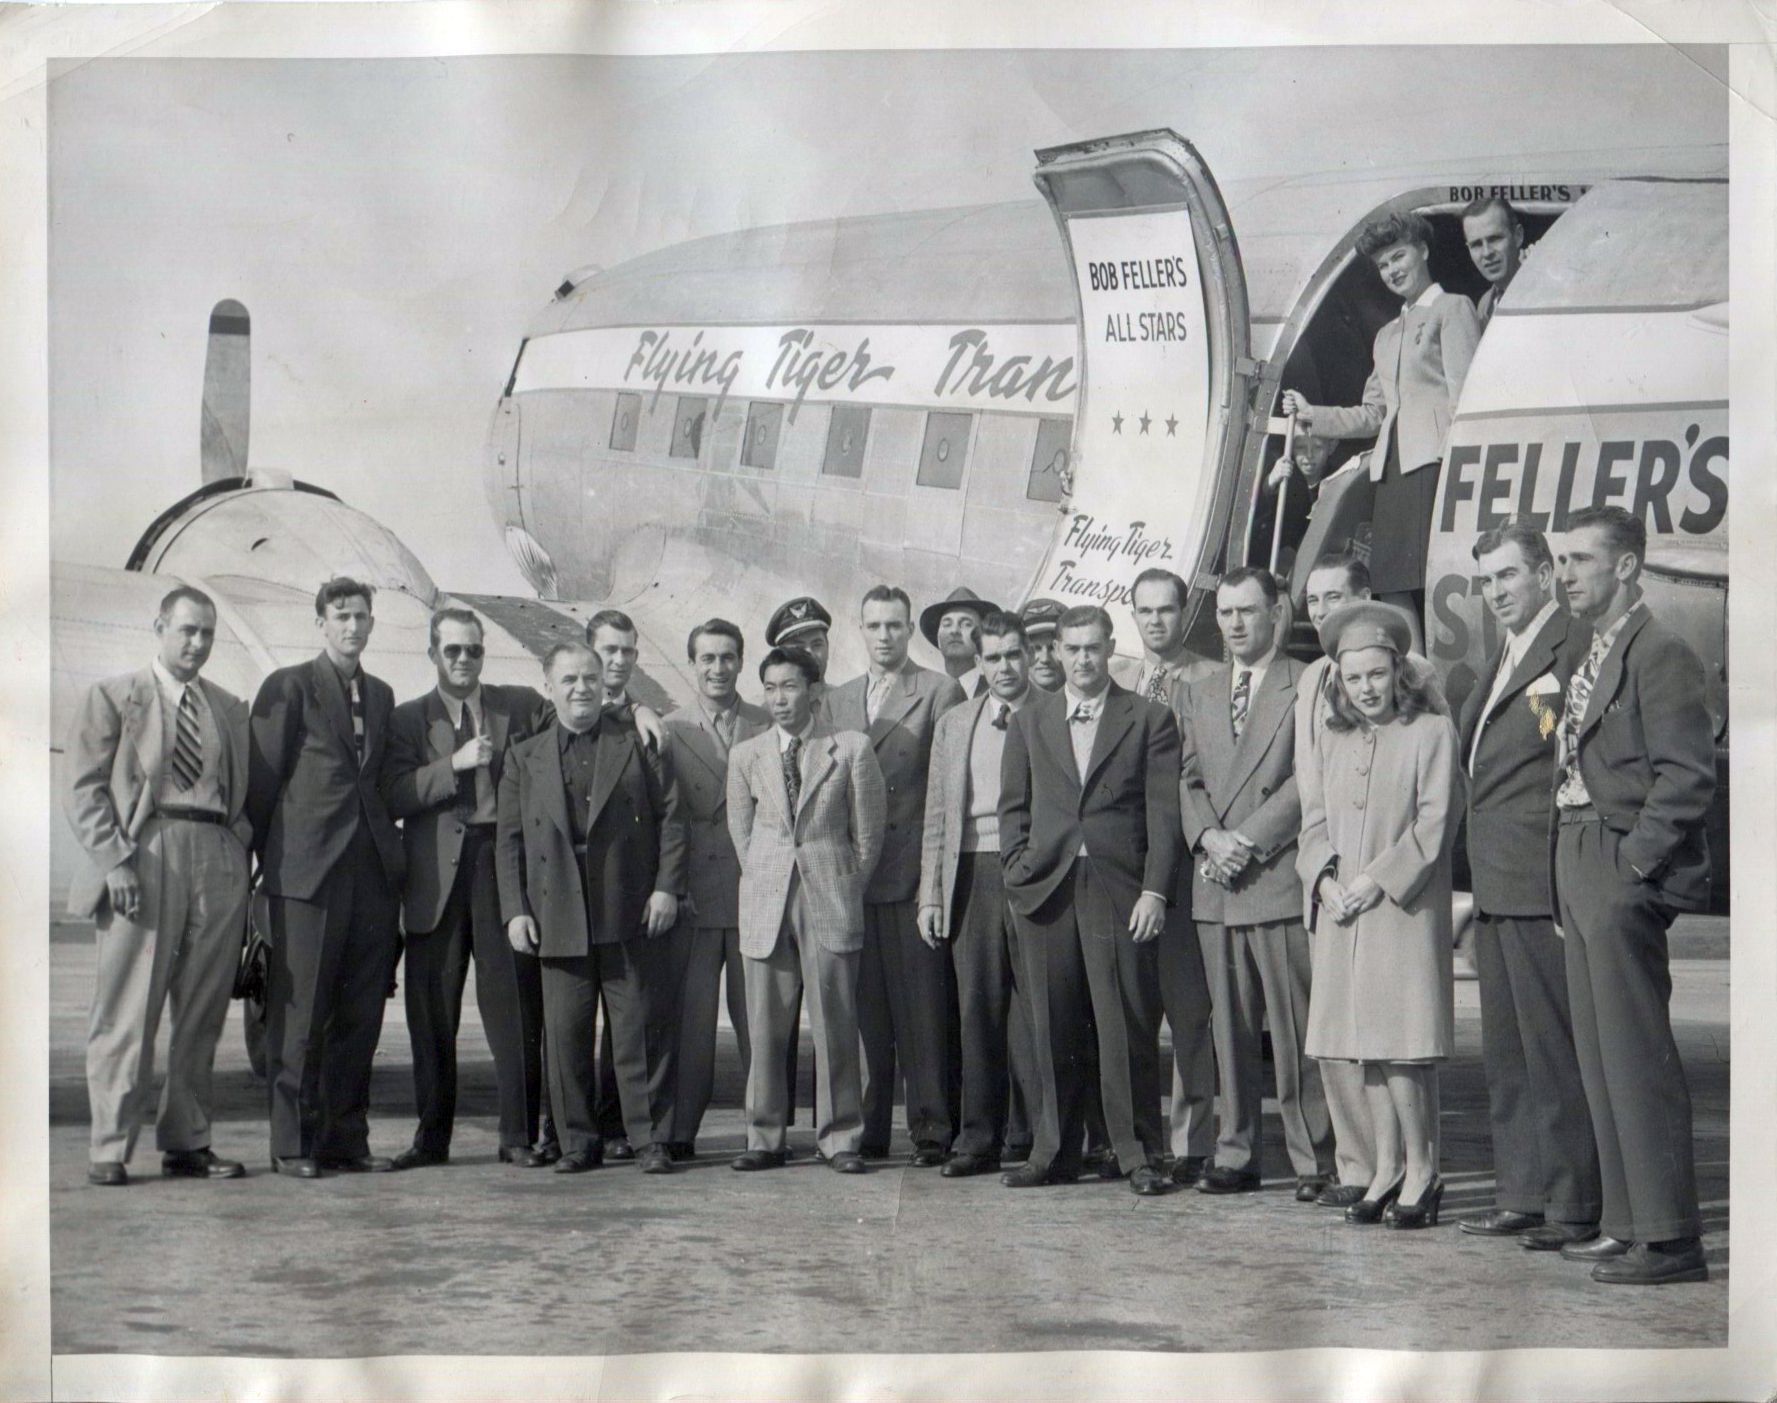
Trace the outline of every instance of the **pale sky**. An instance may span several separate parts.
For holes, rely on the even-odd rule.
[[[1099,135],[1169,125],[1195,142],[1223,184],[1389,165],[1407,132],[1456,158],[1497,151],[1556,165],[1563,150],[1611,146],[1628,110],[1681,144],[1727,140],[1720,53],[1651,46],[1628,49],[1533,48],[782,54],[704,58],[506,58],[451,60],[90,60],[61,72],[49,94],[52,549],[60,558],[120,566],[148,521],[199,482],[199,412],[208,310],[224,296],[245,302],[254,321],[252,462],[325,486],[395,529],[447,590],[527,592],[493,528],[481,483],[483,437],[524,328],[568,269],[623,260],[690,237],[767,223],[1032,197],[1033,149]],[[1502,102],[1503,86],[1550,96],[1549,114]]]

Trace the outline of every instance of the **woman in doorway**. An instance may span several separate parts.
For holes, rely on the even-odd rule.
[[[1410,212],[1389,215],[1364,226],[1356,242],[1359,252],[1370,259],[1385,285],[1404,302],[1402,312],[1375,335],[1372,369],[1359,406],[1314,406],[1295,390],[1283,394],[1282,413],[1297,416],[1299,428],[1330,439],[1377,436],[1370,469],[1375,484],[1369,566],[1376,595],[1409,611],[1416,650],[1423,652],[1421,629],[1429,532],[1446,437],[1481,330],[1473,307],[1466,296],[1446,292],[1432,280],[1428,266],[1432,229],[1423,217]]]
[[[1303,824],[1297,859],[1312,938],[1312,979],[1305,1052],[1318,1059],[1362,1063],[1376,1169],[1363,1199],[1347,1208],[1347,1221],[1403,1228],[1435,1226],[1444,1190],[1437,1173],[1437,1064],[1454,1053],[1451,889],[1451,853],[1461,802],[1456,733],[1407,666],[1410,636],[1404,612],[1377,601],[1343,605],[1321,622],[1320,637],[1335,670],[1331,714],[1315,761],[1298,769]]]

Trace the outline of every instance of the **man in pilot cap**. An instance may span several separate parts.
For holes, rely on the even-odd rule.
[[[771,616],[766,627],[765,640],[768,648],[794,646],[806,650],[819,666],[823,678],[811,688],[811,697],[816,717],[822,715],[829,658],[829,632],[832,620],[829,611],[813,596],[799,596],[784,603]]]
[[[966,586],[960,586],[943,600],[933,603],[922,611],[919,622],[921,634],[943,657],[946,673],[958,682],[966,699],[976,698],[987,690],[987,681],[979,662],[975,641],[982,619],[999,610],[997,605],[982,599]]]
[[[1066,608],[1058,601],[1047,598],[1030,599],[1021,614],[1031,655],[1030,668],[1031,683],[1045,692],[1054,692],[1062,687],[1064,678],[1060,664],[1057,641],[1059,620]]]

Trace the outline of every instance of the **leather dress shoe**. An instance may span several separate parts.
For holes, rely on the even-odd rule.
[[[547,1138],[538,1143],[533,1153],[542,1165],[552,1165],[560,1160],[563,1154],[559,1141],[552,1138]]]
[[[448,1151],[443,1152],[426,1149],[416,1145],[412,1146],[396,1155],[391,1163],[394,1170],[404,1170],[445,1165],[449,1158]]]
[[[1004,1146],[1001,1157],[1003,1163],[1016,1164],[1028,1161],[1032,1150],[1031,1143],[1008,1143]]]
[[[1605,1284],[1655,1285],[1706,1281],[1709,1275],[1700,1238],[1687,1238],[1657,1244],[1637,1243],[1625,1255],[1598,1263],[1591,1272],[1592,1280]]]
[[[554,1165],[553,1172],[560,1174],[579,1174],[589,1172],[602,1166],[603,1158],[599,1151],[588,1149],[565,1152]]]
[[[626,1138],[614,1138],[606,1141],[603,1148],[604,1157],[615,1162],[624,1162],[636,1159],[636,1153],[630,1141]]]
[[[862,1155],[856,1152],[838,1152],[827,1161],[835,1172],[843,1174],[862,1174],[868,1172],[868,1167]]]
[[[665,1144],[656,1142],[645,1146],[637,1157],[638,1166],[643,1174],[671,1174],[676,1172],[676,1166]]]
[[[1056,1185],[1071,1182],[1077,1177],[1077,1173],[1069,1173],[1031,1161],[1015,1169],[1001,1174],[1000,1181],[1003,1186],[1017,1189]]]
[[[935,1141],[920,1141],[909,1160],[911,1166],[917,1168],[928,1168],[940,1166],[946,1161],[946,1151]]]
[[[291,1157],[283,1158],[273,1157],[272,1162],[273,1171],[281,1175],[305,1179],[317,1179],[323,1176],[319,1162],[310,1157]]]
[[[944,1164],[940,1172],[942,1177],[969,1177],[998,1170],[1000,1166],[1000,1159],[992,1155],[960,1152],[951,1156]]]
[[[129,1179],[125,1165],[120,1162],[96,1162],[90,1164],[87,1177],[89,1184],[96,1186],[107,1187],[127,1186]]]
[[[200,1150],[163,1154],[162,1173],[164,1177],[184,1177],[210,1179],[231,1179],[245,1176],[245,1168],[242,1163],[220,1157],[207,1147]]]
[[[1366,1191],[1365,1185],[1334,1183],[1322,1190],[1315,1200],[1317,1206],[1343,1210],[1362,1200]]]
[[[1586,1242],[1565,1244],[1559,1250],[1562,1257],[1567,1260],[1591,1264],[1596,1264],[1626,1255],[1631,1249],[1631,1243],[1605,1235],[1601,1235]]]
[[[1204,1172],[1196,1187],[1198,1192],[1208,1194],[1228,1194],[1254,1191],[1260,1188],[1260,1174],[1251,1170],[1238,1170],[1218,1165],[1211,1165]]]
[[[1107,1181],[1123,1178],[1123,1173],[1115,1152],[1107,1147],[1098,1147],[1087,1150],[1082,1158],[1082,1170],[1089,1170],[1099,1178]]]
[[[542,1151],[526,1146],[500,1146],[497,1153],[498,1162],[505,1164],[529,1168],[545,1167],[560,1157],[559,1149],[556,1150],[554,1159],[546,1158]]]
[[[391,1158],[367,1154],[362,1156],[347,1158],[322,1158],[317,1161],[322,1169],[347,1173],[369,1173],[390,1172],[397,1168],[396,1162]]]
[[[1179,1156],[1174,1162],[1171,1169],[1171,1177],[1174,1184],[1180,1187],[1187,1187],[1197,1184],[1202,1177],[1208,1161],[1208,1156],[1187,1156]]]
[[[1546,1221],[1543,1215],[1519,1212],[1501,1208],[1496,1208],[1460,1219],[1457,1226],[1465,1234],[1495,1237],[1516,1236],[1529,1230],[1542,1227]]]
[[[787,1153],[780,1151],[753,1149],[744,1152],[733,1160],[730,1167],[734,1170],[744,1172],[758,1171],[783,1167],[787,1161]]]
[[[1599,1231],[1597,1224],[1577,1224],[1557,1222],[1547,1222],[1521,1233],[1518,1239],[1520,1247],[1533,1251],[1557,1251],[1570,1244],[1580,1244],[1592,1241],[1598,1237]]]
[[[1134,1169],[1128,1177],[1131,1191],[1139,1196],[1159,1196],[1172,1192],[1176,1187],[1167,1174],[1153,1166],[1144,1164]]]
[[[1328,1177],[1324,1175],[1298,1175],[1296,1180],[1295,1201],[1302,1203],[1316,1203],[1328,1184]]]

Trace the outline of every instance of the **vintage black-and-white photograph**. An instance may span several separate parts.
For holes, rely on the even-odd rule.
[[[45,73],[52,803],[47,930],[50,1328],[56,1354],[194,1357],[1217,1354],[1293,1349],[1717,1351],[1729,1345],[1729,998],[1730,50],[1725,44],[1390,44],[380,57],[83,57]]]

